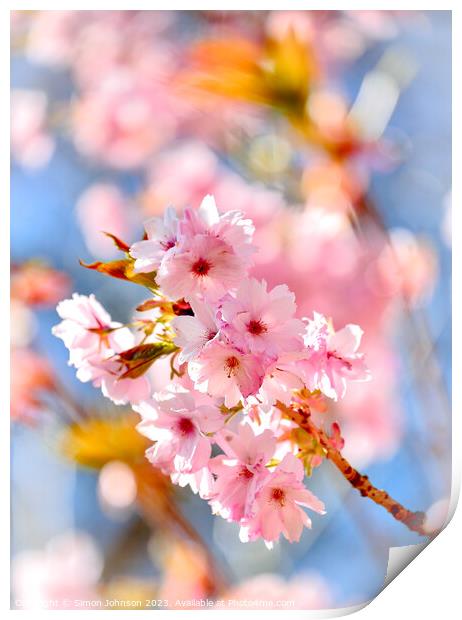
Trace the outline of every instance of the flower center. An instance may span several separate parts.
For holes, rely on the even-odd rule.
[[[239,473],[239,477],[244,478],[248,480],[252,479],[254,476],[254,474],[245,466],[243,466]]]
[[[207,275],[211,268],[211,263],[204,258],[200,258],[194,262],[191,268],[192,273],[197,276],[201,277]]]
[[[164,251],[167,251],[175,246],[176,244],[174,240],[170,240],[166,239],[166,240],[160,242],[160,245]]]
[[[267,332],[267,326],[260,320],[251,320],[247,325],[247,329],[249,333],[256,336],[260,335],[263,333]]]
[[[285,492],[283,489],[279,488],[273,488],[271,494],[271,499],[276,502],[280,504],[282,506],[284,506],[285,502]]]
[[[188,418],[181,418],[178,423],[178,428],[179,432],[183,435],[189,435],[193,433],[195,429],[194,425],[190,419]]]
[[[229,356],[225,361],[225,371],[229,379],[230,378],[232,373],[233,375],[239,366],[241,364],[240,363],[237,357],[233,356]]]

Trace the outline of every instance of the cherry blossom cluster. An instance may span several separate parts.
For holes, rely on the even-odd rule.
[[[307,465],[317,466],[323,458],[308,448],[312,438],[283,412],[301,397],[316,408],[323,397],[336,401],[344,396],[348,381],[366,381],[370,376],[362,353],[358,352],[363,330],[351,324],[336,332],[327,317],[315,312],[312,318],[297,319],[295,296],[284,283],[268,290],[266,282],[251,277],[253,223],[235,210],[220,214],[211,195],[206,197],[198,209],[188,208],[180,215],[170,207],[161,218],[156,217],[145,223],[145,239],[132,245],[127,253],[135,272],[151,279],[157,297],[150,303],[156,314],[149,332],[144,331],[141,342],[129,327],[114,322],[95,298],[78,295],[57,305],[62,322],[52,330],[70,350],[70,364],[76,367],[79,380],[92,382],[117,404],[129,402],[142,418],[137,429],[153,442],[145,456],[180,486],[188,486],[210,504],[212,512],[239,524],[242,542],[262,538],[269,547],[282,535],[291,542],[299,540],[304,527],[312,526],[304,507],[323,515],[325,505],[303,485]],[[142,362],[157,342],[171,357],[171,381],[161,392],[154,392]],[[338,426],[334,425],[331,441],[340,448],[342,443]]]

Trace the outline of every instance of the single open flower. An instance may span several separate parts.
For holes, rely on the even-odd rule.
[[[311,528],[311,521],[302,506],[324,515],[324,504],[303,486],[303,467],[301,461],[289,453],[265,481],[256,497],[254,507],[254,516],[244,521],[241,529],[240,538],[244,542],[261,537],[270,545],[279,538],[281,534],[290,542],[294,542],[300,539],[304,526]]]
[[[57,325],[52,328],[52,334],[63,340],[70,353],[69,364],[79,367],[88,358],[98,354],[103,355],[103,350],[108,349],[118,351],[132,346],[133,339],[131,333],[119,323],[112,321],[110,316],[100,303],[96,299],[94,295],[87,296],[74,293],[71,299],[61,301],[57,307],[57,312],[63,320]]]
[[[227,323],[226,330],[230,338],[237,346],[241,346],[250,351],[270,355],[277,355],[282,352],[300,350],[303,346],[302,336],[304,329],[303,321],[294,318],[296,310],[295,297],[286,285],[278,285],[268,292],[266,282],[252,278],[243,281],[240,285],[235,294],[224,301],[221,310],[223,320]]]
[[[224,425],[224,417],[217,407],[197,405],[192,394],[179,393],[167,395],[145,403],[138,407],[133,408],[142,415],[142,420],[137,428],[143,434],[156,443],[147,452],[147,456],[150,461],[167,473],[183,473],[187,474],[196,472],[207,464],[211,454],[211,442],[207,434],[218,431]]]
[[[235,254],[231,246],[216,237],[205,234],[199,234],[191,239],[181,250],[170,255],[163,260],[158,272],[157,280],[160,287],[170,298],[175,299],[183,297],[189,301],[197,297],[204,297],[210,301],[216,301],[222,297],[231,289],[236,288],[244,276],[246,270],[244,261]]]
[[[206,347],[198,358],[190,362],[188,366],[188,371],[191,378],[195,383],[196,389],[212,396],[224,398],[225,407],[234,407],[243,399],[257,392],[262,383],[264,375],[264,368],[263,361],[257,356],[243,353],[229,344],[215,340]]]
[[[276,441],[274,434],[268,429],[257,435],[249,424],[244,424],[239,427],[237,434],[227,430],[222,431],[216,438],[217,443],[225,453],[212,459],[209,466],[211,470],[217,477],[213,490],[211,504],[213,511],[228,519],[235,521],[250,516],[256,493],[269,475],[269,471],[266,466],[275,451]]]

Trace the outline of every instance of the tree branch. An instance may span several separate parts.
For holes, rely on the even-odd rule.
[[[425,513],[420,511],[414,512],[409,510],[383,490],[379,489],[372,484],[367,476],[357,471],[340,452],[339,450],[333,447],[326,433],[313,422],[309,411],[296,404],[293,408],[283,406],[283,412],[299,426],[317,439],[325,451],[326,455],[334,464],[344,477],[363,497],[367,497],[384,508],[398,521],[404,524],[412,531],[426,537],[433,537],[436,533],[425,529]]]

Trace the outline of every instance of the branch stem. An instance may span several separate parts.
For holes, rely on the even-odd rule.
[[[383,490],[376,487],[371,483],[367,475],[361,474],[348,461],[332,444],[324,430],[318,427],[313,421],[309,413],[302,408],[290,409],[293,414],[290,418],[306,431],[317,439],[325,451],[327,457],[337,468],[343,476],[363,497],[367,497],[385,509],[398,521],[404,524],[408,529],[426,537],[433,537],[437,532],[431,532],[425,528],[425,513],[420,511],[414,512],[409,510]]]

